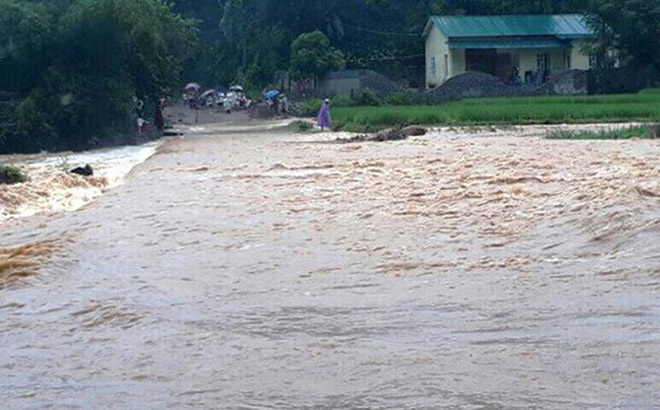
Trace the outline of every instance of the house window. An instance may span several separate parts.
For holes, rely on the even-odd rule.
[[[444,62],[445,78],[448,78],[449,76],[449,61],[448,54],[445,54],[444,57]]]
[[[432,76],[435,77],[437,76],[437,73],[436,58],[434,57],[431,58],[431,62],[430,71]]]
[[[570,52],[566,54],[566,67],[569,71],[572,67],[572,60]]]

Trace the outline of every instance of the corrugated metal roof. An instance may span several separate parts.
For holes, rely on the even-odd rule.
[[[560,40],[551,38],[500,38],[498,39],[479,39],[453,40],[449,41],[448,45],[450,49],[525,49],[566,48],[570,46]]]
[[[487,37],[520,36],[555,36],[561,38],[583,38],[591,36],[592,32],[581,15],[573,14],[569,15],[511,15],[489,16],[431,16],[431,22],[447,37]]]

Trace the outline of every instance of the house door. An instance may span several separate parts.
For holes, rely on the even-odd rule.
[[[546,82],[549,76],[550,72],[551,63],[550,58],[550,54],[546,53],[537,55],[537,72],[538,78],[542,83]]]
[[[496,67],[496,76],[506,81],[510,79],[511,77],[513,66],[512,55],[509,53],[505,53],[501,54],[497,54]]]
[[[497,54],[496,50],[484,49],[468,49],[466,52],[466,71],[475,71],[487,73],[495,76],[497,72]]]

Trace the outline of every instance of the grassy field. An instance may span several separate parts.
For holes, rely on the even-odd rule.
[[[373,131],[400,124],[437,125],[537,124],[604,122],[660,121],[660,89],[649,89],[636,94],[564,97],[537,97],[472,99],[431,106],[333,107],[333,121],[337,129],[360,132]]]

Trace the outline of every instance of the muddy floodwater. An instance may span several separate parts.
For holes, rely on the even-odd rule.
[[[0,226],[0,269],[17,273],[0,288],[0,408],[252,409],[652,409],[660,406],[660,144],[656,141],[552,141],[544,139],[541,127],[492,131],[443,129],[399,143],[323,144],[335,134],[294,134],[271,125],[222,124],[193,127],[185,137],[165,141],[151,158],[132,170],[125,182],[76,211],[9,220]]]

